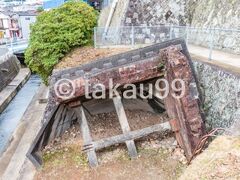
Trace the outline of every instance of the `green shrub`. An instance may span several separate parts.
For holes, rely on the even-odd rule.
[[[68,52],[74,47],[79,46],[83,46],[87,44],[91,43],[92,39],[93,29],[96,24],[97,20],[97,12],[91,7],[87,4],[81,1],[71,1],[67,2],[58,8],[47,11],[42,12],[37,18],[36,22],[31,26],[31,31],[29,45],[25,53],[25,59],[26,63],[30,69],[40,75],[40,76],[46,84],[48,79],[54,67],[61,59]]]

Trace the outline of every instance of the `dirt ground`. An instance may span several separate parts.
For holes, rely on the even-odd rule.
[[[94,49],[94,47],[90,46],[85,46],[87,47],[82,47],[76,48],[66,55],[55,67],[55,69],[61,69],[75,67],[89,62],[94,60],[102,58],[107,57],[131,50],[132,49],[124,48],[116,48],[109,49],[111,48],[98,49]]]
[[[135,180],[143,179],[150,180],[168,179],[193,180],[209,180],[213,179],[220,180],[231,179],[235,180],[240,179],[240,138],[231,136],[219,136],[210,143],[209,147],[194,159],[191,164],[187,167],[187,162],[182,149],[178,147],[174,135],[169,132],[152,134],[148,136],[135,141],[139,156],[135,159],[130,159],[127,153],[126,145],[122,144],[115,145],[97,152],[99,166],[95,168],[89,168],[86,156],[82,151],[82,141],[78,123],[76,124],[60,138],[56,139],[44,149],[43,154],[44,164],[41,170],[37,172],[35,179],[38,180],[58,179],[63,180],[67,179],[80,180],[78,179],[90,180],[94,179],[101,180],[111,180],[113,179],[126,180],[130,179]],[[100,138],[112,136],[121,133],[120,126],[116,118],[115,113],[104,113],[106,114],[95,115],[89,122],[93,136],[95,140]],[[130,121],[130,125],[132,129],[137,129],[146,127],[156,123],[165,122],[167,119],[166,113],[158,114],[140,111],[127,111],[126,113]]]
[[[65,133],[62,137],[57,139],[44,149],[44,167],[36,174],[35,179],[39,180],[40,179],[83,179],[87,180],[98,179],[102,180],[115,179],[161,179],[176,179],[186,167],[186,160],[182,150],[178,148],[173,134],[169,133],[153,134],[147,137],[135,141],[139,155],[138,158],[130,160],[126,148],[124,144],[113,146],[97,152],[99,162],[99,166],[93,169],[89,168],[86,156],[81,150],[82,141],[78,123],[70,130],[65,132]],[[120,126],[116,118],[115,113],[104,113],[106,114],[95,115],[89,123],[91,131],[95,140],[100,138],[112,136],[120,133]],[[127,111],[127,116],[130,117],[130,125],[132,129],[137,129],[149,126],[153,124],[166,121],[166,114],[156,114],[138,111]],[[96,121],[97,119],[101,119],[101,121]]]
[[[88,117],[88,120],[92,136],[94,140],[96,140],[116,135],[123,134],[122,133],[118,119],[117,114],[114,112],[110,113],[105,113],[97,115],[90,117]],[[161,114],[161,115],[153,113],[136,110],[134,111],[126,110],[126,115],[128,119],[129,125],[131,129],[131,130],[135,130],[140,129],[151,126],[155,124],[157,124],[165,122],[168,120],[167,114],[165,113]]]
[[[240,180],[240,136],[219,136],[213,141],[205,151],[194,159],[192,163],[184,172],[180,179],[181,180],[197,180],[201,179],[206,180],[226,180],[224,179],[233,180]]]
[[[152,180],[166,179],[197,180],[202,179],[206,180],[215,179],[240,179],[240,137],[223,136],[217,137],[203,153],[199,155],[193,160],[191,165],[186,168],[186,159],[183,153],[183,150],[178,147],[173,134],[166,133],[162,134],[153,134],[147,137],[135,141],[137,146],[139,157],[130,161],[126,148],[124,144],[113,146],[97,152],[98,159],[100,165],[94,169],[89,168],[86,156],[81,150],[82,144],[81,134],[79,130],[79,125],[75,125],[71,130],[65,132],[63,136],[54,140],[51,144],[44,149],[44,165],[42,169],[38,171],[35,177],[36,180],[55,179],[62,180],[66,179],[77,180],[81,179],[88,180],[96,179],[98,180],[127,179],[137,180],[141,179]],[[60,69],[74,67],[94,60],[113,55],[130,50],[131,49],[96,49],[90,47],[85,47],[77,48],[67,55],[55,68]],[[94,140],[119,134],[121,133],[120,126],[115,113],[104,114],[96,115],[89,119],[89,124],[91,128],[91,132]],[[141,111],[134,111],[136,112],[126,111],[131,129],[134,130],[150,126],[154,124],[167,121],[167,114],[158,115]]]

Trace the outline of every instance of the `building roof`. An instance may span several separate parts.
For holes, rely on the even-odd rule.
[[[0,12],[0,16],[2,13],[2,17],[4,15],[8,17],[12,17],[13,15],[24,16],[37,16],[37,12],[35,11],[21,11],[17,12],[9,11],[2,11],[4,12]]]
[[[10,17],[10,15],[9,14],[4,12],[0,12],[0,19],[9,19]]]
[[[37,16],[38,13],[35,11],[18,11],[20,12],[15,12],[20,16]]]

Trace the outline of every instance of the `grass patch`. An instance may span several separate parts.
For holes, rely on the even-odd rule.
[[[43,156],[44,167],[55,166],[53,167],[65,165],[82,166],[87,166],[88,164],[87,156],[81,151],[81,147],[77,146],[72,146],[70,147],[66,147],[59,150],[44,153]]]

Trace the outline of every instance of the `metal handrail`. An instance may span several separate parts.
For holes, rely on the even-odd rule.
[[[19,39],[21,40],[12,41],[12,40],[4,45],[9,49],[9,50],[13,52],[18,51],[19,51],[19,47],[17,46],[20,46],[20,50],[23,51],[28,45],[28,39]],[[22,46],[24,47],[21,47]]]
[[[226,48],[224,42],[221,38],[224,36],[225,39],[229,37],[233,37],[234,33],[240,34],[240,29],[217,28],[209,27],[204,27],[182,26],[174,25],[166,24],[168,25],[148,26],[127,26],[113,27],[109,27],[107,33],[102,33],[106,32],[105,27],[96,27],[94,30],[94,43],[95,47],[114,46],[118,45],[123,46],[127,45],[133,47],[137,45],[142,45],[149,44],[149,42],[142,42],[142,40],[138,38],[136,43],[136,36],[140,34],[149,36],[156,35],[160,33],[167,34],[163,39],[164,40],[168,40],[173,38],[180,37],[185,38],[187,43],[195,44],[207,47],[209,50],[209,60],[213,59],[212,58],[212,53],[214,48],[218,49],[222,47],[231,51],[238,52],[237,50],[238,46],[228,45]],[[156,38],[152,43],[155,43]],[[218,42],[219,38],[220,39],[222,40]],[[156,28],[156,30],[153,29]]]

